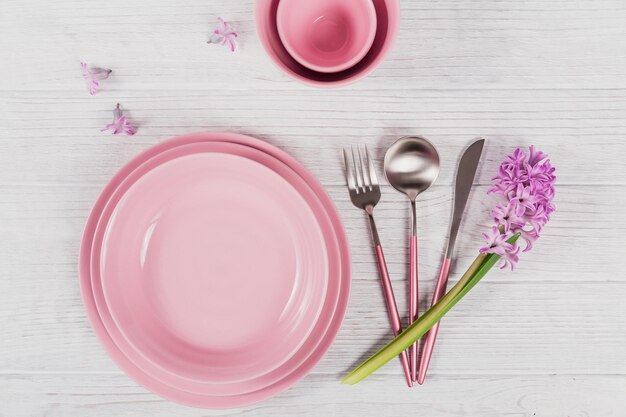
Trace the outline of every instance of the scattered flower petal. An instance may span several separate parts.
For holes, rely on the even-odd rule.
[[[133,136],[136,132],[136,127],[131,124],[123,114],[119,102],[113,112],[114,116],[113,121],[100,130],[103,131],[111,131],[113,135],[123,134],[129,136]]]
[[[208,43],[213,44],[217,44],[229,47],[231,52],[235,52],[237,48],[237,39],[238,33],[232,29],[231,25],[222,18],[218,16],[218,22],[208,42]]]
[[[96,67],[90,67],[85,63],[81,61],[81,67],[82,75],[87,85],[90,96],[98,93],[100,81],[104,80],[108,78],[113,70]]]

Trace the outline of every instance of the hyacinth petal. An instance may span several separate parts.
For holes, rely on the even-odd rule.
[[[511,236],[507,236],[507,234],[501,232],[498,227],[493,226],[490,233],[484,233],[483,235],[486,241],[486,245],[479,249],[479,253],[492,253],[502,255],[509,251],[513,249],[511,245],[506,240]]]
[[[123,113],[119,102],[113,111],[113,121],[104,126],[100,131],[110,131],[114,135],[123,134],[129,136],[133,136],[136,132],[136,127],[128,121],[127,117]]]
[[[532,144],[529,149],[529,158],[528,163],[532,166],[533,166],[540,162],[544,159],[547,158],[547,155],[541,151],[536,149]]]
[[[521,234],[521,238],[525,241],[526,245],[526,247],[521,251],[523,252],[527,252],[531,250],[533,246],[533,242],[539,238],[540,237],[538,233],[533,230],[529,231],[523,230],[519,230],[521,231],[517,232]]]
[[[526,223],[522,216],[524,209],[515,204],[510,202],[506,205],[497,205],[492,211],[493,221],[499,226],[503,227],[505,232],[514,231],[522,227]]]
[[[90,67],[84,62],[80,62],[82,76],[87,86],[89,94],[92,95],[96,94],[98,92],[100,85],[100,81],[106,80],[111,74],[113,70],[97,67]]]
[[[515,266],[519,260],[518,254],[520,250],[519,246],[515,245],[515,248],[508,251],[502,255],[501,254],[502,263],[500,268],[504,270],[507,266],[511,268],[512,272],[515,268]]]
[[[208,42],[206,43],[212,44],[216,44],[228,47],[232,51],[230,52],[235,52],[237,48],[237,43],[236,38],[238,37],[238,33],[234,31],[230,24],[220,17],[218,17],[217,24],[212,33]]]

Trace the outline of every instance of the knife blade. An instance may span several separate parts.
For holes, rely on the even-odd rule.
[[[450,258],[455,245],[458,232],[473,182],[477,171],[485,141],[485,139],[481,138],[471,144],[465,151],[462,156],[458,165],[454,193],[454,205],[452,217],[450,225],[448,245],[446,251],[445,258]]]

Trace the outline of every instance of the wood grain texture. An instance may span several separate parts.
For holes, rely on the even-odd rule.
[[[476,376],[468,377],[450,376],[444,377],[432,376],[420,390],[411,390],[384,377],[375,376],[368,384],[351,388],[332,384],[324,375],[312,374],[291,390],[265,402],[237,410],[201,410],[180,406],[150,394],[121,374],[69,374],[39,374],[35,380],[32,375],[0,375],[0,389],[10,401],[5,408],[6,415],[45,415],[51,417],[61,417],[79,415],[83,417],[108,417],[112,415],[173,416],[183,417],[212,416],[255,416],[259,415],[300,416],[336,416],[346,415],[385,416],[400,413],[404,415],[441,415],[456,417],[494,415],[506,417],[548,417],[559,416],[582,417],[590,416],[621,417],[625,406],[623,396],[626,380],[625,376],[562,376],[556,375],[534,376]]]
[[[162,0],[111,0],[106,2],[2,0],[0,14],[0,416],[183,416],[244,415],[265,416],[396,415],[512,417],[621,416],[626,408],[626,324],[624,255],[626,219],[621,212],[626,203],[626,6],[623,0],[536,1],[460,0],[402,1],[402,21],[397,43],[386,61],[369,77],[347,88],[320,91],[294,82],[271,64],[254,33],[253,0],[191,0],[179,3]],[[125,376],[106,355],[89,326],[80,297],[77,274],[78,246],[88,212],[106,181],[133,155],[171,136],[206,130],[228,130],[258,136],[288,151],[314,173],[328,190],[344,221],[352,254],[353,286],[346,320],[332,348],[312,373],[294,388],[264,403],[238,410],[206,412],[161,400]],[[340,375],[390,338],[365,218],[351,206],[343,182],[339,149],[349,144],[368,143],[380,168],[385,148],[400,135],[421,134],[435,142],[443,158],[439,182],[419,200],[421,305],[427,305],[437,272],[451,208],[455,162],[473,137],[484,136],[489,140],[471,197],[451,277],[454,282],[473,259],[494,200],[484,194],[500,159],[515,147],[534,143],[550,154],[559,174],[557,212],[534,251],[524,255],[517,272],[493,271],[444,321],[426,386],[405,390],[399,365],[392,362],[358,387],[339,386]],[[376,215],[401,310],[405,312],[408,203],[386,185]],[[239,28],[241,47],[237,54],[206,44],[211,24],[219,14]],[[141,128],[133,138],[113,137],[99,132],[118,101]],[[82,60],[115,70],[99,95],[88,97],[77,67]]]

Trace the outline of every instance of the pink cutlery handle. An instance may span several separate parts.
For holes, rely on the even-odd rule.
[[[409,289],[409,324],[413,323],[418,318],[418,251],[417,236],[413,235],[410,240],[410,266]],[[417,341],[410,348],[411,377],[414,382],[416,380],[417,366],[418,359],[417,354]]]
[[[376,248],[376,255],[382,284],[389,317],[394,335],[397,336],[401,331],[401,323],[391,282],[388,272],[384,255],[381,245],[377,243]],[[406,351],[403,351],[400,355],[402,365],[408,385],[410,388],[413,384],[409,367],[409,360]]]
[[[437,322],[428,332],[423,346],[419,370],[418,378],[417,380],[420,385],[424,382],[432,354],[437,335],[440,322]],[[445,258],[443,262],[431,305],[433,305],[445,294],[448,280],[450,264],[451,260],[449,258]]]

